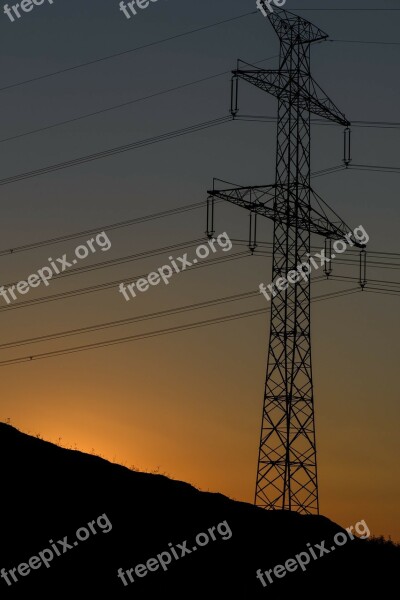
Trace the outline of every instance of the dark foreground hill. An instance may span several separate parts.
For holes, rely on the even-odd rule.
[[[346,599],[350,593],[359,595],[372,591],[381,594],[397,589],[400,548],[358,539],[344,543],[343,533],[333,552],[334,536],[344,530],[326,518],[279,511],[270,512],[231,500],[221,495],[201,492],[187,484],[171,480],[163,476],[135,472],[93,456],[65,449],[24,434],[9,425],[0,423],[1,480],[0,597],[28,599],[34,594],[41,599],[106,597],[110,599],[172,597],[176,599],[205,598],[281,598],[294,591],[299,598],[321,598],[338,592]],[[293,572],[283,572],[283,568],[270,573],[273,584],[264,576],[265,588],[256,576],[257,570],[265,571],[286,563]],[[310,562],[301,569],[294,556],[308,550]],[[324,541],[329,554],[314,546]],[[309,554],[313,547],[316,560]]]

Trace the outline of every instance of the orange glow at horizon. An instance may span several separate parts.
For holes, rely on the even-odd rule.
[[[150,342],[115,348],[87,354],[84,369],[78,356],[67,357],[63,362],[47,361],[28,366],[31,374],[16,388],[16,371],[26,369],[25,365],[3,371],[5,386],[14,386],[13,397],[5,397],[1,421],[11,417],[11,424],[23,431],[55,443],[61,438],[62,446],[100,455],[105,459],[139,470],[159,473],[187,482],[204,491],[219,492],[240,501],[253,502],[261,410],[263,366],[261,351],[254,362],[246,361],[235,349],[235,338],[249,347],[256,324],[253,320],[251,329],[243,323],[234,324],[235,334],[223,337],[218,329],[197,331],[192,340],[186,334],[157,340],[158,354],[164,358],[157,363],[157,378],[154,377],[154,349]],[[393,413],[391,420],[374,401],[375,394],[384,392],[381,383],[370,378],[361,383],[347,368],[354,348],[344,346],[339,332],[335,341],[335,322],[330,327],[329,344],[324,353],[317,342],[314,363],[316,370],[315,385],[319,486],[321,514],[345,527],[364,519],[374,535],[391,536],[393,540],[400,540],[400,528],[393,516],[398,509],[399,481],[391,478],[390,455],[395,452],[398,441],[395,414],[398,408],[395,402],[387,403],[387,411]],[[336,363],[333,373],[326,358],[326,351]],[[388,508],[383,514],[380,508],[383,504]],[[336,378],[335,372],[342,372],[342,378]],[[369,439],[374,441],[373,455]],[[358,318],[352,316],[354,327]],[[73,379],[65,376],[74,372]]]

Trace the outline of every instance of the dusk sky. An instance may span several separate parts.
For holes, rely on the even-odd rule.
[[[0,115],[1,251],[89,230],[101,233],[105,226],[203,202],[195,209],[106,231],[112,246],[79,261],[78,268],[161,249],[156,256],[146,256],[57,279],[30,291],[9,305],[0,296],[1,345],[253,292],[248,298],[104,329],[0,350],[1,397],[0,420],[48,440],[79,449],[143,470],[156,471],[218,493],[253,503],[269,332],[269,304],[258,292],[259,283],[271,283],[272,222],[259,218],[258,238],[264,252],[247,253],[248,214],[229,204],[216,204],[215,231],[237,241],[227,252],[221,247],[201,264],[126,301],[117,286],[18,308],[25,302],[118,281],[129,283],[187,253],[193,257],[196,246],[205,242],[207,192],[215,177],[243,186],[273,184],[275,173],[276,122],[230,122],[54,172],[7,184],[6,178],[230,115],[230,74],[238,58],[270,68],[278,68],[279,41],[268,20],[256,11],[255,0],[157,0],[128,20],[119,9],[119,0],[47,0],[12,23],[0,6]],[[359,291],[358,253],[348,250],[333,266],[333,278],[325,282],[316,271],[311,298],[346,290],[358,292],[312,303],[312,343],[320,512],[345,527],[364,519],[373,533],[400,541],[399,418],[399,285],[400,84],[397,72],[400,58],[400,7],[396,0],[323,0],[287,0],[285,7],[311,21],[334,39],[312,46],[312,76],[350,121],[359,123],[352,128],[352,164],[398,168],[392,172],[352,168],[313,179],[312,186],[352,229],[361,225],[369,234],[367,288]],[[76,248],[97,234],[0,256],[2,285],[7,288]],[[257,315],[80,352],[2,366],[3,361],[187,325],[264,308]],[[312,172],[340,165],[343,158],[343,131],[341,126],[314,124],[312,130]],[[276,117],[277,99],[242,83],[239,113]],[[312,237],[314,251],[323,247],[324,239]],[[144,46],[148,46],[103,61],[98,59]],[[92,61],[96,63],[41,78]],[[241,15],[238,19],[192,32]],[[127,102],[123,107],[94,114]]]

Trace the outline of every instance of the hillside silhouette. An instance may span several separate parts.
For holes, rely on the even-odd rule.
[[[190,485],[162,476],[133,471],[94,456],[66,449],[22,433],[10,425],[0,423],[2,525],[0,540],[0,568],[8,572],[46,549],[51,549],[50,539],[59,550],[47,567],[43,564],[24,575],[15,572],[18,581],[8,585],[4,578],[0,579],[1,598],[29,598],[35,592],[39,598],[87,597],[130,598],[155,598],[171,594],[173,598],[281,598],[292,591],[300,598],[318,598],[338,592],[347,598],[348,593],[384,593],[398,589],[396,568],[400,566],[400,547],[382,542],[356,539],[309,563],[305,572],[298,569],[264,587],[256,577],[256,569],[269,570],[308,549],[306,544],[320,544],[324,539],[330,549],[335,534],[343,529],[325,517],[301,515],[285,511],[266,511],[248,504],[234,501],[220,494],[201,492]],[[161,567],[140,577],[133,573],[134,581],[125,586],[117,575],[119,568],[126,570],[143,564],[172,547],[176,548],[185,541],[191,552],[177,560],[173,557],[165,572]],[[213,530],[215,539],[193,551],[196,535],[222,523],[220,530]],[[75,543],[77,529],[85,526],[90,534],[87,540]],[[66,537],[71,547],[64,551],[58,541]],[[97,534],[89,531],[88,523],[92,522]]]

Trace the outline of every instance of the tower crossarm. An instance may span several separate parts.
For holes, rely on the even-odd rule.
[[[361,248],[366,247],[355,238],[351,228],[330,208],[314,190],[310,189],[311,197],[311,206],[297,198],[299,186],[293,186],[293,192],[288,194],[287,186],[280,191],[277,185],[239,187],[217,190],[213,189],[207,192],[210,198],[224,200],[258,215],[262,216],[287,227],[295,227],[299,230],[307,231],[332,240],[350,240],[354,246]],[[280,196],[287,198],[289,195],[290,201],[285,203],[279,201]]]
[[[337,214],[315,191],[311,189],[311,204],[309,212],[306,206],[304,207],[301,205],[300,211],[303,216],[304,213],[304,223],[305,229],[309,225],[310,231],[323,237],[335,240],[342,240],[346,239],[352,242],[352,245],[361,249],[366,247],[354,236],[353,231]],[[309,224],[307,223],[309,218]]]
[[[272,220],[275,218],[275,185],[262,186],[238,187],[220,190],[209,190],[208,194],[210,198],[224,200],[255,213],[259,214]]]
[[[255,68],[251,69],[237,69],[233,71],[233,75],[244,80],[284,102],[297,100],[299,110],[305,110],[317,116],[347,127],[351,125],[345,116],[328,97],[322,89],[308,73],[302,71],[300,77],[294,77],[293,71],[280,69],[274,70],[268,70]]]

